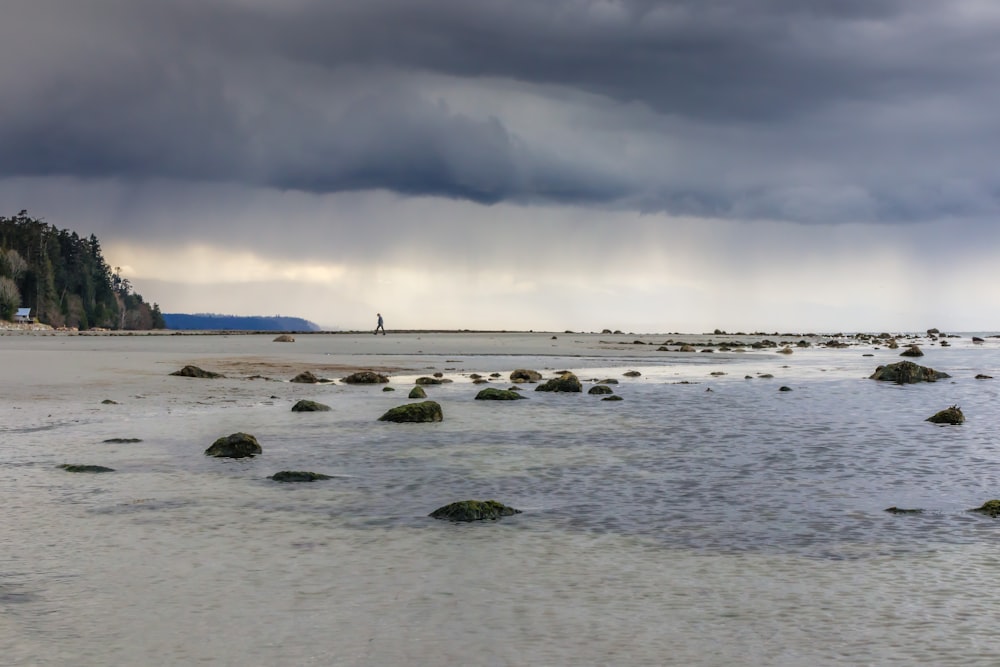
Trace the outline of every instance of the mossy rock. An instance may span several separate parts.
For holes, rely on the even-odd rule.
[[[925,355],[920,348],[916,345],[910,345],[904,351],[900,353],[900,356],[909,357],[920,357]]]
[[[262,453],[262,449],[255,437],[249,434],[238,432],[218,439],[205,451],[205,455],[216,457],[235,458],[251,457]]]
[[[290,382],[295,383],[302,383],[311,384],[323,382],[324,380],[318,377],[310,371],[304,371],[291,379]]]
[[[616,385],[619,384],[619,380],[614,378],[608,378],[599,381],[598,384],[612,384]]]
[[[613,390],[609,386],[601,384],[599,384],[592,387],[588,390],[588,394],[595,395],[609,395],[613,394]]]
[[[603,398],[602,401],[610,401],[615,402],[624,400],[621,396],[615,395],[611,395]]]
[[[903,508],[899,508],[895,506],[893,506],[883,510],[892,514],[920,514],[924,513],[924,509],[915,508],[911,509]]]
[[[58,467],[69,472],[78,473],[97,473],[114,472],[114,469],[107,467],[96,465],[64,464]]]
[[[556,378],[551,379],[544,383],[536,387],[536,391],[551,392],[582,392],[582,386],[576,375],[570,372],[566,372]]]
[[[904,361],[877,367],[870,379],[893,382],[900,384],[906,384],[924,382],[934,382],[938,380],[951,377],[949,374],[926,367],[921,366],[911,361]]]
[[[182,369],[169,374],[175,376],[201,378],[206,378],[210,379],[215,378],[221,378],[226,377],[222,374],[205,370],[193,365],[186,365]]]
[[[388,386],[384,387],[383,387],[382,391],[385,392],[391,392],[395,391],[395,388]]]
[[[474,500],[468,500],[449,504],[434,511],[429,516],[436,519],[458,522],[467,522],[485,520],[495,520],[505,516],[510,516],[521,513],[521,511],[505,505],[495,500],[480,501]]]
[[[388,383],[390,379],[386,376],[372,371],[361,371],[352,374],[342,379],[343,382],[349,384],[371,384]]]
[[[303,399],[298,401],[292,406],[291,411],[296,412],[311,412],[330,411],[332,407],[315,401]]]
[[[422,377],[418,377],[414,384],[421,385],[438,385],[443,384],[443,380],[439,378],[433,377],[429,377],[426,376]]]
[[[541,373],[528,369],[517,369],[512,371],[509,377],[510,381],[515,382],[530,382],[532,383],[540,381],[542,377]]]
[[[426,392],[422,386],[414,386],[408,394],[408,398],[413,399],[423,399],[427,398]]]
[[[475,398],[477,400],[517,400],[526,399],[526,397],[522,395],[517,391],[494,388],[488,388],[480,391]]]
[[[984,503],[981,507],[968,510],[970,511],[985,514],[993,518],[1000,516],[1000,499],[993,499]]]
[[[641,376],[641,372],[633,370],[631,370],[624,373],[623,372],[623,376],[628,377],[639,377]]]
[[[324,474],[306,471],[281,471],[267,478],[277,482],[311,482],[319,480],[323,480],[332,479],[332,477]]]
[[[926,419],[926,421],[937,424],[959,425],[965,422],[965,417],[961,410],[958,406],[952,406],[938,412],[932,416]]]
[[[380,421],[386,421],[398,423],[418,423],[439,422],[443,420],[443,413],[439,404],[434,401],[423,401],[425,402],[407,404],[393,408],[388,411],[377,420]]]

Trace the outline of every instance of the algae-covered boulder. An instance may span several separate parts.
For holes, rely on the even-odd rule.
[[[444,381],[441,378],[424,376],[416,379],[415,384],[420,385],[438,385],[443,384]]]
[[[518,400],[527,398],[517,391],[494,388],[488,388],[480,391],[475,398],[477,400]]]
[[[469,500],[452,503],[439,508],[430,514],[431,518],[459,522],[466,522],[484,520],[495,520],[505,516],[509,516],[521,513],[521,511],[505,505],[495,500],[480,501],[474,500]]]
[[[315,401],[303,399],[298,401],[292,406],[291,411],[296,412],[306,412],[329,411],[331,410],[330,406]]]
[[[215,457],[236,458],[250,457],[262,453],[262,449],[255,437],[249,434],[239,432],[217,439],[205,452],[206,455]]]
[[[282,334],[274,338],[272,342],[278,342],[291,343],[295,342],[295,338],[293,336],[286,334]]]
[[[964,415],[958,406],[952,406],[940,411],[925,420],[937,424],[958,425],[964,423],[965,419]]]
[[[295,383],[318,383],[324,381],[310,371],[304,371],[291,379],[290,382]]]
[[[624,373],[623,372],[623,376],[628,377],[639,377],[641,376],[641,372],[633,370],[631,370]]]
[[[923,509],[915,508],[899,508],[895,506],[887,508],[884,511],[894,514],[921,514],[925,511]]]
[[[608,385],[599,384],[592,387],[588,390],[588,394],[595,395],[609,395],[613,394],[613,390]]]
[[[443,420],[443,414],[440,405],[434,401],[423,401],[425,402],[407,404],[393,408],[388,411],[377,420],[380,421],[386,421],[398,423],[416,423],[439,422]]]
[[[58,467],[69,472],[78,473],[98,473],[113,472],[114,469],[107,467],[96,465],[64,464]]]
[[[909,357],[920,357],[925,355],[920,348],[916,345],[909,345],[904,351],[900,353],[900,356]]]
[[[332,477],[324,474],[306,471],[281,471],[268,478],[278,482],[311,482],[319,480],[323,480],[332,479]]]
[[[343,382],[349,384],[371,384],[388,383],[390,379],[386,376],[372,371],[361,371],[352,374],[342,379]]]
[[[968,510],[970,511],[985,514],[994,518],[1000,516],[1000,499],[993,499],[984,503],[981,507]]]
[[[201,378],[221,378],[226,376],[219,373],[204,370],[199,367],[192,365],[186,365],[181,369],[170,374],[174,376]]]
[[[541,373],[528,369],[517,369],[512,371],[509,378],[513,382],[532,382],[532,383],[540,381],[542,377]]]
[[[605,397],[601,399],[603,401],[616,402],[625,400],[620,396],[616,395],[611,395]]]
[[[536,391],[551,392],[582,392],[582,385],[576,375],[570,372],[566,372],[556,378],[554,378],[536,387]]]
[[[414,386],[408,394],[408,398],[413,399],[425,399],[427,396],[426,392],[422,386]]]
[[[934,382],[939,379],[950,378],[949,374],[926,367],[921,366],[913,362],[903,361],[892,364],[877,367],[870,379],[893,382],[901,384],[924,382]]]

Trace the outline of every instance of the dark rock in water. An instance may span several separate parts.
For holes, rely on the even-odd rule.
[[[295,376],[289,382],[296,383],[318,383],[324,381],[315,375],[310,371],[305,371]]]
[[[605,401],[620,401],[624,400],[621,396],[615,395],[610,395],[600,400]]]
[[[924,382],[934,382],[939,379],[952,377],[949,374],[926,367],[921,366],[909,361],[904,361],[877,367],[870,379],[893,382],[901,384]]]
[[[292,336],[287,334],[283,334],[274,338],[272,342],[280,342],[291,343],[295,342],[295,338]]]
[[[250,457],[262,453],[262,449],[255,437],[249,434],[239,432],[217,439],[205,452],[206,455],[215,457],[236,458]]]
[[[327,411],[331,410],[330,406],[310,400],[303,399],[294,404],[290,411],[297,412],[306,412]]]
[[[542,376],[539,372],[528,369],[518,369],[511,372],[509,379],[513,382],[537,382],[541,380]]]
[[[773,379],[775,375],[768,373],[761,373],[763,374],[758,374],[758,378],[763,379]]]
[[[901,353],[900,352],[900,356],[911,357],[919,357],[924,356],[924,354],[917,345],[911,345]]]
[[[588,390],[588,394],[595,395],[609,395],[613,394],[613,390],[609,386],[601,384],[599,384],[592,387]]]
[[[518,391],[498,389],[499,388],[488,388],[480,391],[475,398],[477,400],[519,400],[526,399],[526,397],[521,395]]]
[[[988,375],[982,374],[977,374],[974,379],[984,380],[989,379],[993,379],[993,377]]]
[[[332,479],[332,477],[324,474],[306,471],[281,471],[268,478],[278,482],[311,482],[319,480],[323,480]]]
[[[551,379],[544,383],[536,387],[536,391],[551,392],[582,392],[582,386],[576,375],[567,371],[557,378]]]
[[[137,443],[142,442],[142,439],[138,438],[110,438],[102,441],[103,443],[116,444],[124,444]]]
[[[388,386],[387,387],[383,387],[382,391],[385,392],[390,392],[395,391],[395,388]]]
[[[439,422],[443,420],[443,414],[440,406],[437,402],[431,401],[426,401],[419,403],[413,403],[400,406],[391,409],[378,419],[381,421],[386,421],[398,423],[408,422],[413,423]]]
[[[376,373],[372,371],[361,371],[352,374],[342,379],[343,382],[349,384],[376,384],[389,382],[389,378],[387,376]]]
[[[984,339],[979,337],[973,336],[972,338],[972,342],[975,343],[983,343]]]
[[[483,377],[479,374],[477,373],[473,373],[468,376],[471,380],[478,380],[482,378]]]
[[[958,406],[953,406],[940,411],[925,420],[937,424],[941,424],[958,425],[964,423],[965,420],[964,415]]]
[[[616,385],[619,384],[619,379],[609,378],[608,379],[604,379],[599,381],[598,384],[608,384],[608,385],[612,384]]]
[[[80,473],[96,473],[113,472],[114,469],[102,466],[96,465],[63,464],[58,467],[69,472]]]
[[[119,403],[118,402],[111,399],[105,399],[100,402],[104,405],[116,405]]]
[[[624,373],[623,372],[623,376],[628,377],[640,377],[641,375],[640,371],[631,370]]]
[[[171,375],[184,377],[207,378],[221,378],[226,377],[221,374],[205,370],[193,365],[186,365],[181,370],[171,373]]]
[[[432,377],[425,377],[418,377],[415,382],[418,385],[439,385],[443,383],[443,379]]]
[[[505,505],[495,500],[480,501],[474,500],[468,500],[449,504],[434,511],[429,516],[436,519],[459,522],[466,522],[482,520],[495,520],[505,516],[509,516],[521,513],[521,511]]]
[[[426,392],[422,386],[414,386],[409,393],[408,398],[413,399],[423,399],[427,398]]]
[[[779,389],[780,392],[789,392],[793,390],[790,387],[786,386],[781,386]]]
[[[984,503],[981,507],[968,510],[970,511],[985,514],[994,518],[1000,516],[1000,499],[993,499]]]
[[[884,511],[894,514],[921,514],[925,511],[919,508],[911,509],[899,508],[895,506],[887,508]]]

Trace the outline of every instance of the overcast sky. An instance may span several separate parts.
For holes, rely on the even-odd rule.
[[[640,332],[735,330],[999,330],[1000,317],[1000,4],[992,0],[524,0],[0,0],[0,214],[25,210],[59,227],[99,236],[110,265],[121,266],[143,296],[166,311],[301,316],[330,328],[373,328],[376,310],[395,328],[618,329]]]

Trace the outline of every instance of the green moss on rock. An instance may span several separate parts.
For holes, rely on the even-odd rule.
[[[342,379],[343,382],[349,384],[371,384],[388,383],[390,379],[386,376],[372,371],[361,371],[352,374]]]
[[[926,421],[937,424],[959,425],[964,423],[965,419],[964,415],[958,406],[952,406],[938,412],[932,416],[926,419]]]
[[[425,399],[427,396],[426,392],[422,386],[414,386],[408,394],[408,398],[413,399]]]
[[[480,391],[475,398],[477,400],[519,400],[527,398],[517,391],[494,388],[488,388]]]
[[[439,404],[434,401],[425,401],[418,403],[413,403],[400,406],[391,409],[379,418],[379,421],[386,421],[398,423],[416,423],[439,422],[443,420],[443,413]]]
[[[298,401],[292,406],[291,411],[296,412],[307,412],[328,411],[332,410],[330,406],[315,401],[303,399]]]
[[[1000,499],[993,499],[985,502],[981,507],[968,510],[970,511],[985,514],[993,518],[1000,516]]]
[[[570,372],[566,372],[556,378],[554,378],[536,387],[536,391],[551,392],[582,392],[582,386],[576,375]]]
[[[505,516],[509,516],[521,513],[521,511],[505,505],[495,500],[480,501],[476,500],[469,500],[452,503],[439,508],[430,514],[431,518],[459,522],[466,522],[484,520],[495,520]]]

